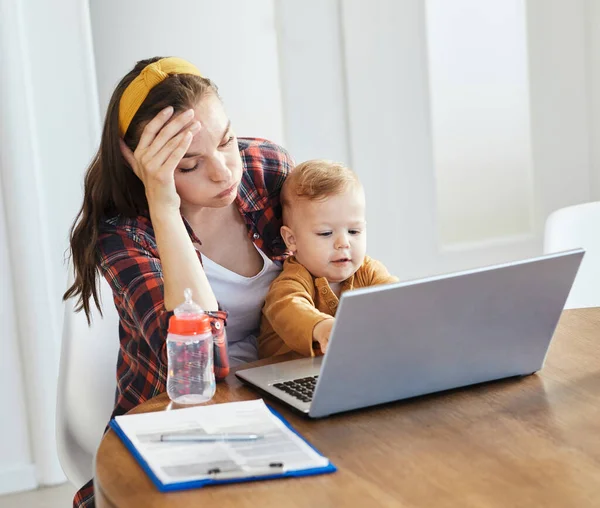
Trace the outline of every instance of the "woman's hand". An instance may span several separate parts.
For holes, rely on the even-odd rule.
[[[201,127],[199,122],[193,121],[194,113],[192,109],[185,111],[169,122],[174,112],[173,107],[169,106],[162,111],[145,126],[137,147],[133,153],[121,138],[120,142],[121,152],[127,162],[144,185],[148,202],[150,208],[172,208],[179,210],[180,200],[175,187],[174,172],[190,145],[194,134],[199,131]]]
[[[335,322],[335,318],[328,318],[321,321],[313,328],[313,340],[319,343],[320,350],[324,355],[328,346],[329,339],[333,326]]]

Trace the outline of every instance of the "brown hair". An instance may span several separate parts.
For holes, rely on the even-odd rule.
[[[148,207],[143,184],[126,162],[121,153],[119,145],[119,105],[121,97],[127,87],[144,68],[163,57],[156,57],[140,61],[120,82],[112,95],[107,110],[99,148],[87,170],[84,181],[84,197],[82,206],[70,230],[70,248],[75,278],[73,285],[65,292],[63,299],[78,297],[76,311],[84,310],[87,318],[90,323],[90,301],[92,297],[97,308],[101,311],[96,280],[99,260],[96,245],[99,236],[100,224],[103,218],[115,216],[134,217],[147,211]],[[144,126],[162,110],[168,106],[173,106],[175,114],[195,106],[205,94],[212,93],[218,96],[217,87],[208,79],[188,74],[173,74],[152,89],[133,118],[123,139],[132,152],[139,142]]]
[[[357,175],[342,163],[321,159],[315,159],[301,163],[294,168],[284,182],[281,192],[281,201],[284,211],[294,203],[297,199],[316,200],[321,200],[333,195],[338,195],[352,186],[362,187]]]

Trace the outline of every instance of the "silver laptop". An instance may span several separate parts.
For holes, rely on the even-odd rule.
[[[315,419],[336,413],[512,376],[529,375],[541,369],[551,340],[584,253],[581,249],[516,262],[423,279],[349,291],[342,295],[327,353],[324,357],[299,359],[271,365],[239,370],[236,374],[240,379]]]

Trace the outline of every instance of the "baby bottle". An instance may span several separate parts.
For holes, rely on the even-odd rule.
[[[216,390],[213,366],[213,340],[209,318],[198,305],[193,302],[191,289],[184,289],[185,302],[176,308],[169,322],[167,340],[168,371],[167,382],[167,392],[170,399],[174,402],[180,404],[195,404],[205,402],[212,398]]]

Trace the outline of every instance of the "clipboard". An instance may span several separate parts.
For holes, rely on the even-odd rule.
[[[262,402],[272,415],[282,423],[287,431],[295,436],[315,454],[321,459],[322,464],[314,467],[308,467],[299,469],[287,466],[283,460],[275,460],[262,464],[240,464],[233,461],[216,460],[206,467],[206,471],[199,471],[198,478],[184,481],[174,481],[166,482],[162,480],[145,457],[139,446],[135,444],[116,419],[124,417],[118,417],[109,423],[110,428],[115,432],[160,492],[168,492],[200,488],[208,486],[273,479],[308,476],[332,473],[338,471],[336,467],[313,446],[307,441],[275,410],[261,400],[245,402]],[[212,408],[229,404],[244,404],[244,402],[175,410],[174,413],[196,409]],[[124,415],[125,417],[132,416],[156,415],[162,413],[146,413],[138,415]]]

